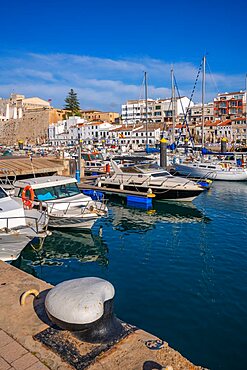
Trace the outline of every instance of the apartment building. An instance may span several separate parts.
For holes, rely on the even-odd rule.
[[[112,131],[112,140],[115,136],[115,142],[116,144],[128,147],[138,147],[139,145],[144,146],[147,144],[153,146],[160,143],[161,133],[162,133],[163,125],[151,123],[149,124],[146,131],[146,125],[140,124],[136,124],[132,125],[130,124],[126,125],[116,128],[112,128],[111,133]]]
[[[131,125],[135,124],[142,123],[147,120],[146,119],[146,101],[143,99],[139,100],[128,100],[126,104],[122,105],[121,114],[121,119],[123,124]],[[152,99],[148,99],[147,102],[147,111],[148,119],[149,123],[152,119],[153,105],[154,100]]]
[[[240,117],[246,114],[246,92],[240,91],[238,92],[233,92],[229,93],[219,94],[217,96],[214,100],[214,114],[216,118],[220,118],[222,120],[230,119],[238,117]]]
[[[198,123],[202,121],[202,104],[196,104],[188,109],[188,121],[193,124],[194,124]],[[215,117],[214,116],[214,104],[213,102],[209,102],[211,103],[204,104],[204,117],[205,121],[213,121]]]
[[[148,99],[147,102],[147,108],[148,124],[155,123],[161,123],[168,122],[172,120],[173,112],[172,102],[171,98],[167,99],[156,99],[158,100]],[[122,105],[121,116],[123,124],[135,124],[142,123],[146,122],[146,101],[142,99],[143,100],[129,100],[126,104]],[[182,97],[180,98],[176,98],[174,102],[174,114],[177,120],[179,120],[179,117],[183,116],[187,109],[189,105],[189,99],[186,97]],[[192,102],[191,105],[195,105]]]

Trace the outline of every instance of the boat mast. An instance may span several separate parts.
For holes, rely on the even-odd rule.
[[[246,73],[245,80],[245,115],[246,131],[246,136],[245,140],[246,138],[245,142],[246,140],[245,144],[247,147],[247,75]]]
[[[148,97],[147,82],[147,72],[144,72],[144,76],[145,90],[145,113],[146,129],[146,148],[148,148],[148,100],[147,95]]]
[[[173,67],[172,65],[171,72],[171,89],[172,95],[171,99],[172,107],[172,144],[175,143],[175,94],[174,77],[174,72]]]
[[[202,149],[204,146],[204,129],[205,117],[204,113],[205,95],[205,82],[206,64],[206,58],[207,57],[203,56],[203,66],[202,83]]]

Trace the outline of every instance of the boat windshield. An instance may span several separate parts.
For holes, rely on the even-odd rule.
[[[34,189],[35,197],[36,200],[42,201],[46,201],[64,198],[67,198],[81,193],[76,183],[68,183],[70,184],[66,184],[60,185],[47,187],[38,189]],[[20,189],[19,196],[21,196],[22,192],[23,189]]]
[[[153,173],[152,172],[151,177],[169,177],[167,176],[172,177],[172,176],[169,172],[165,171],[162,171],[164,172]]]
[[[100,153],[82,153],[82,158],[87,161],[97,160],[101,160],[103,161],[104,159],[102,154]]]
[[[162,168],[156,163],[145,163],[141,164],[137,164],[139,165],[135,166],[143,172],[152,172],[154,170],[161,170]]]

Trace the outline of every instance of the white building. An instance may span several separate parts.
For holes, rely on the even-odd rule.
[[[105,142],[110,140],[115,135],[110,131],[114,127],[120,127],[106,122],[89,122],[79,117],[75,116],[71,116],[66,120],[58,121],[57,123],[53,123],[49,125],[48,134],[50,144],[56,146],[65,146],[78,144],[79,140],[86,144],[89,144],[95,142]]]
[[[124,125],[120,127],[112,129],[112,140],[115,136],[115,143],[118,145],[134,148],[140,146],[144,146],[147,144],[151,146],[156,146],[154,145],[159,144],[163,128],[163,125],[155,124],[149,124],[146,131],[146,125]]]
[[[197,123],[202,122],[202,104],[196,104],[190,108],[188,112],[188,121],[191,123]],[[213,102],[209,102],[211,103],[204,104],[204,117],[205,121],[214,121],[214,104]]]
[[[50,144],[54,146],[62,146],[73,145],[77,143],[78,143],[78,124],[83,124],[85,120],[80,118],[76,116],[72,116],[68,118],[70,119],[58,121],[57,123],[53,123],[49,125],[48,130],[48,136]]]
[[[121,118],[122,116],[122,123],[127,124],[131,124],[141,123],[145,121],[146,119],[146,101],[143,99],[139,100],[128,100],[126,104],[122,105]],[[148,114],[148,120],[152,119],[153,104],[154,100],[153,99],[149,99],[147,100]]]
[[[118,126],[110,124],[112,123],[104,122],[86,122],[82,123],[78,123],[78,134],[80,135],[80,139],[86,144],[90,144],[92,142],[104,142],[108,141],[112,138],[112,134],[111,131],[112,127],[120,127]]]
[[[169,122],[172,118],[172,103],[171,98],[167,99],[160,99],[154,100],[149,98],[147,102],[148,110],[148,123],[161,122]],[[146,120],[146,103],[143,99],[141,100],[129,100],[126,104],[122,105],[122,110],[121,114],[122,118],[122,122],[125,124],[133,124],[144,123]],[[188,107],[195,105],[185,96],[180,98],[176,98],[174,102],[174,114],[177,120],[186,113]]]
[[[50,102],[44,100],[37,97],[25,98],[25,96],[24,95],[16,94],[12,94],[11,93],[10,98],[6,99],[0,98],[0,120],[5,121],[9,120],[10,119],[15,119],[22,118],[24,113],[31,110],[36,110],[49,109],[50,107]]]

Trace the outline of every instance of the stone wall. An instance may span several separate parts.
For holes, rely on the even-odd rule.
[[[12,145],[17,144],[20,139],[26,144],[33,144],[37,143],[42,144],[47,140],[48,132],[48,127],[49,123],[54,122],[54,123],[61,119],[62,112],[55,109],[43,109],[41,110],[29,111],[24,113],[22,118],[15,119],[11,119],[7,121],[0,122],[0,144],[8,145]]]

